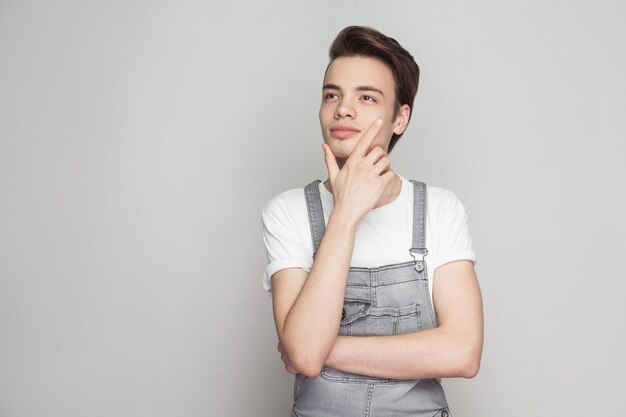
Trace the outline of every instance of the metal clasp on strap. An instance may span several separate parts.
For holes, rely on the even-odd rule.
[[[428,251],[427,248],[411,248],[409,251],[415,262],[415,268],[417,272],[421,272],[424,270],[425,266],[425,262],[424,258],[428,255]]]

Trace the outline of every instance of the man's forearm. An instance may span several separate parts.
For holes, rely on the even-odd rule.
[[[347,372],[375,377],[399,379],[413,379],[455,377],[473,377],[478,371],[482,343],[469,336],[460,336],[444,328],[436,328],[414,333],[390,336],[339,336],[328,358],[325,365]]]
[[[332,349],[338,333],[343,305],[348,272],[353,251],[356,225],[349,217],[333,212],[330,217],[313,266],[298,296],[286,317],[281,340],[291,361],[300,372],[313,375],[318,372]]]

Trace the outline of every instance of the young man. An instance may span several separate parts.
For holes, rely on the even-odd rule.
[[[303,189],[286,191],[269,201],[263,211],[264,238],[269,262],[263,282],[267,291],[271,292],[280,353],[287,371],[295,375],[293,416],[331,416],[449,416],[449,411],[439,378],[448,377],[473,377],[479,369],[483,337],[482,301],[473,265],[475,260],[463,205],[450,191],[406,180],[391,169],[388,154],[408,125],[420,71],[412,56],[394,40],[368,27],[348,27],[341,31],[330,48],[330,63],[325,73],[319,117],[324,141],[322,145],[329,178],[324,183],[314,182]]]

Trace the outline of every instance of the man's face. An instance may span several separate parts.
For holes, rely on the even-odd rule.
[[[387,152],[393,132],[399,134],[405,130],[410,110],[407,105],[403,105],[394,119],[395,91],[395,83],[392,72],[382,61],[369,57],[355,56],[353,57],[340,57],[332,61],[326,73],[324,80],[322,100],[319,113],[321,127],[324,140],[330,147],[336,158],[344,160],[349,156],[359,140],[376,119],[382,118],[383,124],[371,147],[380,146]]]

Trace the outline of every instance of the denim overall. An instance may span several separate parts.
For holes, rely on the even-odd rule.
[[[339,334],[345,336],[377,336],[409,333],[433,328],[437,325],[431,302],[424,256],[428,253],[425,247],[426,187],[424,183],[412,181],[414,193],[413,228],[412,246],[409,250],[415,261],[370,268],[350,266]],[[312,378],[297,374],[295,379],[292,417],[446,417],[450,416],[443,390],[438,379],[404,380],[379,378],[348,373],[329,367],[323,367],[319,376]],[[304,188],[313,241],[314,259],[325,229],[318,179]]]

